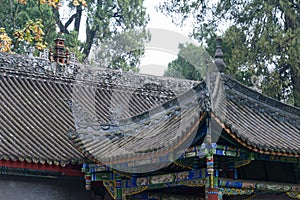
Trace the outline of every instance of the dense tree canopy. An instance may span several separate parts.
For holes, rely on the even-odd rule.
[[[125,71],[131,71],[138,72],[139,68],[137,67],[140,62],[141,55],[145,54],[144,53],[144,42],[150,38],[149,32],[145,30],[136,30],[131,29],[115,34],[110,38],[100,42],[97,46],[94,47],[95,57],[93,58],[96,65],[114,69],[121,69]]]
[[[300,56],[299,52],[300,48],[299,42],[300,34],[300,5],[298,0],[269,0],[265,1],[253,0],[224,0],[213,3],[208,0],[170,0],[165,2],[159,7],[163,12],[172,16],[174,22],[184,23],[187,18],[193,18],[195,23],[192,33],[195,38],[202,42],[206,41],[209,46],[208,51],[212,52],[212,41],[215,37],[218,30],[223,28],[224,24],[230,27],[223,34],[225,57],[225,61],[227,65],[227,72],[248,84],[250,75],[255,75],[264,77],[262,81],[262,89],[264,93],[282,101],[293,103],[297,106],[300,106]]]
[[[123,1],[115,0],[87,0],[84,4],[79,1],[75,3],[69,5],[75,12],[64,24],[60,17],[60,13],[54,9],[55,15],[58,20],[58,25],[61,32],[68,34],[70,26],[74,21],[74,31],[79,32],[82,26],[81,23],[84,11],[86,12],[87,16],[85,24],[86,40],[82,48],[83,53],[87,58],[90,53],[93,44],[97,45],[105,40],[109,40],[121,32],[136,29],[144,29],[147,23],[148,19],[146,15],[145,9],[143,6],[143,0],[121,0]]]
[[[34,46],[40,49],[45,48],[46,45],[50,45],[57,36],[57,28],[61,32],[66,40],[66,44],[70,49],[76,53],[79,58],[86,59],[89,55],[93,46],[97,46],[102,43],[111,40],[121,33],[135,30],[136,32],[140,31],[139,42],[143,42],[147,35],[144,30],[148,20],[143,4],[143,0],[85,0],[0,0],[1,4],[0,11],[0,27],[2,27],[0,35],[0,49],[3,51],[10,51],[10,48],[17,53],[21,53],[25,51],[27,47]],[[124,56],[127,52],[119,58],[119,62],[115,62],[115,66],[122,61],[118,66],[122,67],[126,70],[132,66],[137,64],[144,51],[139,51],[134,53],[130,52],[130,59]],[[78,37],[80,30],[86,33],[85,42],[80,42]],[[61,10],[63,4],[65,10],[67,6],[72,12],[70,16],[66,16]],[[84,15],[86,15],[86,21],[82,24]],[[142,50],[144,46],[140,46]]]
[[[205,75],[205,68],[207,56],[208,55],[205,50],[204,48],[196,46],[196,45],[190,43],[188,44],[179,44],[179,50],[177,59],[176,59],[168,64],[168,67],[164,74],[166,76],[178,78],[183,78],[191,80],[202,80],[204,75]]]
[[[42,4],[38,1],[24,1],[4,0],[0,0],[1,4],[0,11],[0,27],[2,27],[2,35],[7,35],[11,40],[11,46],[12,50],[18,53],[24,52],[28,46],[35,46],[39,49],[45,48],[45,45],[54,39],[56,35],[55,30],[55,22],[51,15],[52,13],[50,5]],[[6,45],[6,48],[1,50],[6,51],[9,46]]]

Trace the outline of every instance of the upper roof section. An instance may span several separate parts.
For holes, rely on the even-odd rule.
[[[232,78],[228,75],[222,75],[225,84],[225,88],[227,95],[227,99],[248,107],[252,110],[256,112],[260,112],[264,113],[269,116],[278,120],[278,121],[291,123],[294,126],[300,126],[300,108],[289,105],[269,97],[244,85]]]
[[[220,106],[225,111],[226,117],[222,116],[220,117],[216,111],[215,116],[221,127],[232,136],[232,138],[244,146],[254,151],[266,154],[295,156],[299,157],[300,153],[300,108],[293,107],[266,96],[240,83],[227,75],[222,75],[222,76],[226,98],[226,105]],[[217,48],[215,56],[215,63],[221,72],[225,66],[223,59],[223,54],[221,48],[221,39],[217,39]]]
[[[244,146],[252,150],[263,153],[278,155],[282,155],[299,156],[300,152],[300,109],[275,100],[251,89],[226,75],[223,75],[223,77],[227,99],[227,109],[226,119],[222,121],[228,129],[226,129],[231,135],[232,137]]]
[[[140,74],[135,73],[118,71],[105,68],[96,68],[86,65],[75,63],[75,59],[71,59],[69,63],[64,63],[50,62],[47,56],[48,51],[47,50],[39,57],[27,56],[16,54],[12,54],[0,53],[0,69],[7,72],[19,74],[23,74],[29,76],[46,77],[50,79],[58,79],[82,82],[82,81],[86,84],[94,84],[115,85],[127,88],[138,88],[143,87],[151,90],[164,91],[171,90],[175,94],[180,94],[195,86],[199,82],[195,81],[182,79],[176,79],[168,77],[163,77]]]
[[[93,111],[96,115],[97,121],[104,129],[107,124],[114,123],[115,117],[126,118],[141,116],[145,112],[169,101],[175,96],[195,87],[199,82],[129,73],[124,73],[107,69],[92,70],[87,66],[77,65],[72,62],[63,64],[51,62],[47,59],[13,54],[0,53],[0,94],[1,100],[0,111],[0,136],[1,140],[0,159],[26,161],[30,162],[56,164],[64,164],[81,162],[86,158],[83,151],[70,140],[70,133],[76,131],[76,120],[74,116],[75,100],[85,103],[94,102]],[[121,116],[116,116],[120,103],[128,106]]]

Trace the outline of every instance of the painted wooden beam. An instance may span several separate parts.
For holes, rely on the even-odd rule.
[[[234,180],[230,179],[220,178],[219,181],[219,187],[221,188],[225,187],[226,188],[248,189],[254,189],[258,191],[264,191],[283,192],[300,192],[300,184],[285,183],[271,182],[262,181],[244,180]]]

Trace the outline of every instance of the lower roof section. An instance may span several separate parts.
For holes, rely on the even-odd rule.
[[[67,136],[68,131],[74,129],[74,124],[71,112],[68,105],[68,100],[71,94],[71,86],[66,82],[62,82],[58,83],[54,80],[48,79],[42,79],[38,80],[34,77],[23,76],[19,74],[0,73],[0,94],[1,98],[0,111],[0,137],[1,141],[0,158],[6,160],[32,162],[34,163],[62,165],[81,163],[84,158],[83,154],[77,150]]]
[[[81,177],[84,175],[81,171],[81,165],[71,165],[61,166],[45,164],[38,164],[18,161],[4,160],[0,160],[0,164],[1,168],[0,174],[13,175],[28,176],[49,177],[54,177],[59,178],[63,176],[77,176]]]

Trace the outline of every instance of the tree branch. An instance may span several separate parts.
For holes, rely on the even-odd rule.
[[[53,11],[55,16],[57,20],[57,24],[60,30],[60,32],[64,33],[69,34],[69,32],[63,24],[60,19],[60,15],[58,11],[56,9],[52,8],[52,12]]]
[[[81,19],[82,13],[82,6],[77,6],[76,9],[76,14],[78,15],[76,15],[74,27],[75,31],[79,32]]]
[[[68,27],[77,16],[77,13],[76,13],[72,15],[65,24],[64,26],[66,30]]]
[[[98,30],[99,26],[98,24],[94,29],[89,27],[88,19],[87,18],[86,27],[86,45],[83,51],[84,55],[85,53],[84,59],[88,57],[94,40],[96,34],[96,30]]]

